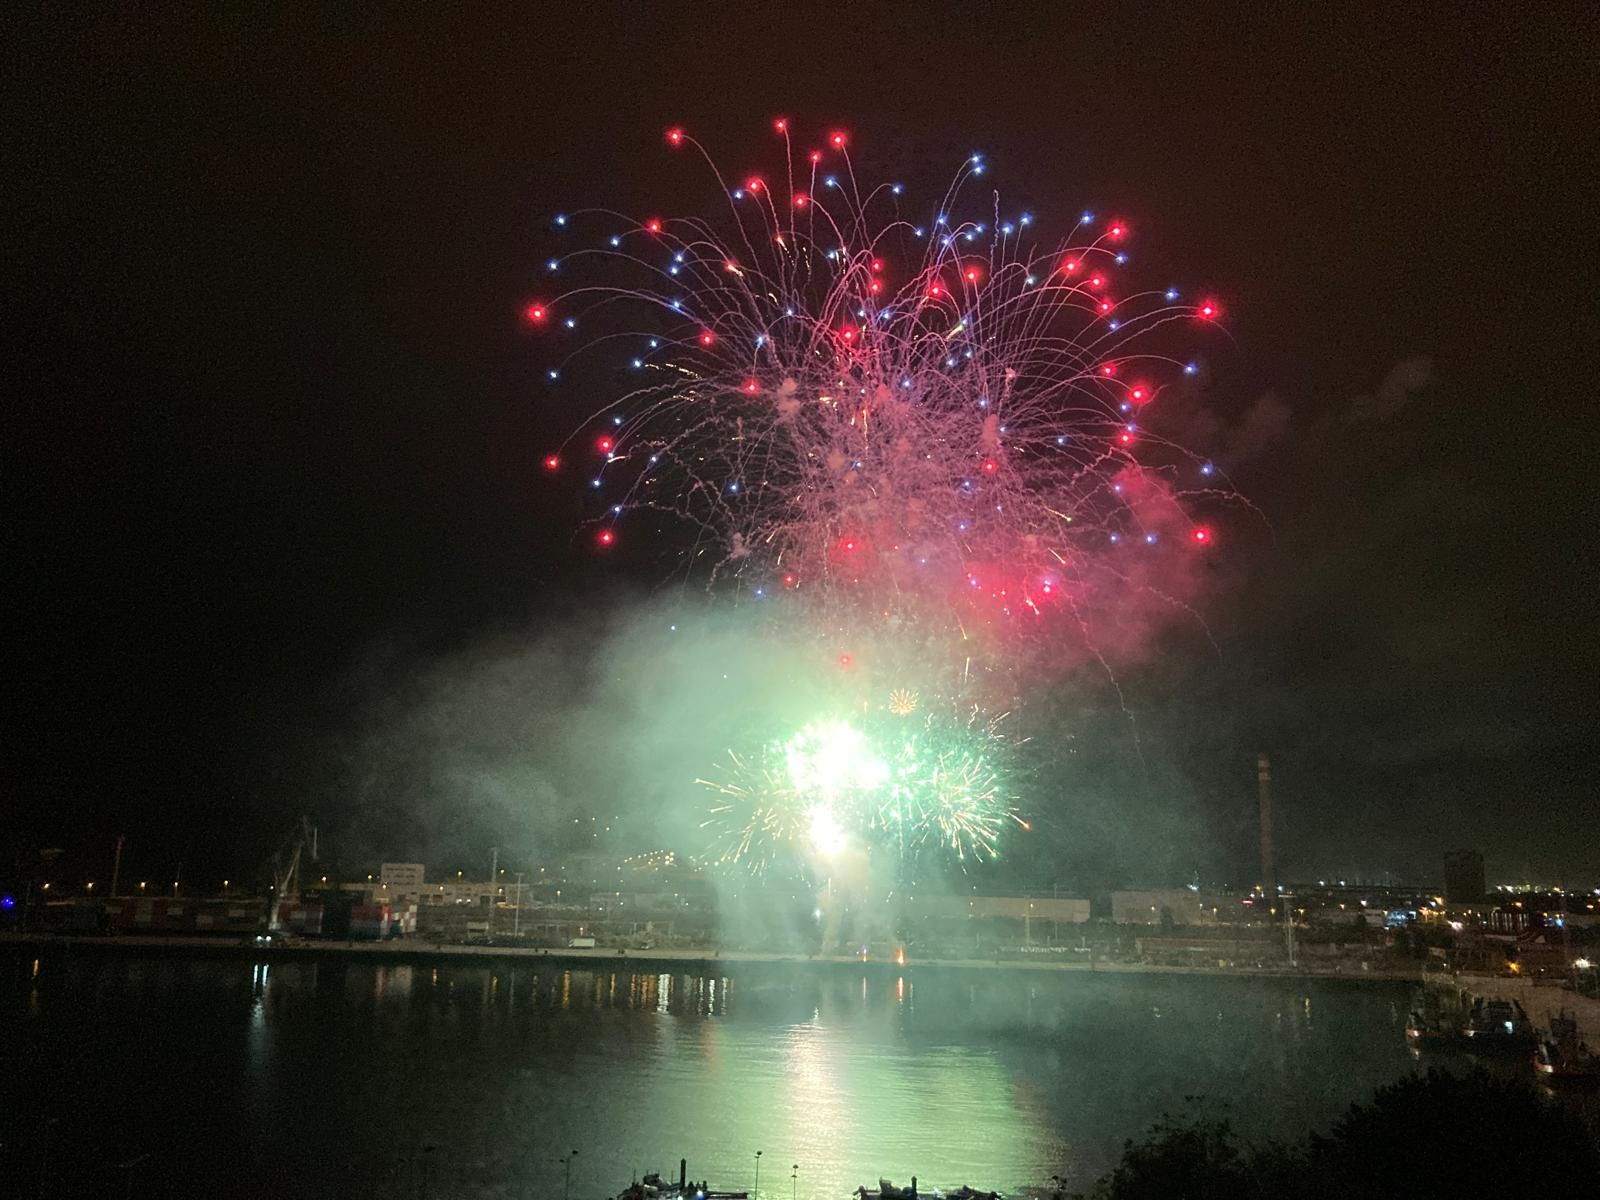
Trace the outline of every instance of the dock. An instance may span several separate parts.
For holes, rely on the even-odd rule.
[[[1517,1001],[1536,1025],[1548,1029],[1552,1017],[1564,1011],[1576,1020],[1580,1037],[1592,1045],[1600,1043],[1600,999],[1583,996],[1568,988],[1541,981],[1511,977],[1461,974],[1450,981],[1469,996],[1492,1000]]]

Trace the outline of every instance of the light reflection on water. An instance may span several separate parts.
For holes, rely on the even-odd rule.
[[[562,1159],[574,1147],[572,1200],[601,1200],[650,1169],[674,1175],[679,1156],[716,1187],[750,1188],[763,1150],[762,1200],[842,1200],[859,1184],[918,1175],[922,1190],[963,1184],[1014,1191],[1064,1172],[1078,1188],[1110,1165],[1122,1142],[1195,1094],[1251,1136],[1295,1134],[1410,1069],[1399,1028],[1405,989],[1336,983],[1145,976],[1045,976],[812,967],[750,968],[709,976],[533,966],[380,966],[326,962],[232,963],[107,958],[50,964],[24,987],[0,990],[0,1034],[16,1035],[23,1086],[46,1109],[70,1110],[85,1132],[84,1162],[110,1163],[153,1152],[147,1188],[195,1195],[226,1180],[230,1195],[416,1195],[426,1168],[436,1196],[515,1197],[562,1187]]]

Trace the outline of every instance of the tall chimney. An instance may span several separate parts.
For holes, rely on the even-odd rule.
[[[1273,819],[1271,793],[1271,772],[1270,761],[1267,755],[1261,753],[1258,757],[1259,825],[1261,872],[1261,883],[1270,904],[1276,904],[1277,884],[1273,837]]]

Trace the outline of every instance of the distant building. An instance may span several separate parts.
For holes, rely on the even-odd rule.
[[[396,898],[416,899],[423,890],[425,875],[424,865],[419,863],[383,863],[380,869],[379,883],[386,887],[391,897]]]
[[[1447,851],[1444,856],[1445,898],[1449,904],[1470,904],[1484,900],[1487,892],[1484,864],[1482,854],[1473,850]]]
[[[1240,965],[1258,965],[1285,957],[1285,944],[1271,929],[1263,927],[1235,926],[1230,929],[1193,931],[1183,934],[1153,934],[1137,936],[1134,947],[1141,959],[1153,964],[1226,967]]]
[[[1182,888],[1138,891],[1115,891],[1110,894],[1111,918],[1116,924],[1170,924],[1183,926],[1208,925],[1238,919],[1239,903],[1237,899]]]
[[[923,895],[904,901],[900,909],[907,919],[932,919],[1010,920],[1022,922],[1043,921],[1073,924],[1087,922],[1090,917],[1090,902],[1086,899],[1046,896],[1003,896],[981,895],[964,896],[958,895]]]

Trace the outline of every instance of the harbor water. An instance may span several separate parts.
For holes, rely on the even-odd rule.
[[[49,1195],[274,1197],[610,1197],[648,1170],[676,1177],[679,1157],[714,1187],[754,1191],[764,1200],[842,1200],[860,1184],[916,1176],[923,1191],[962,1185],[1013,1192],[1064,1179],[1085,1188],[1163,1113],[1225,1116],[1245,1137],[1296,1136],[1414,1068],[1402,1031],[1410,989],[1404,984],[1327,980],[807,966],[731,966],[725,975],[565,969],[556,964],[403,966],[335,961],[260,963],[122,954],[38,959],[23,951],[0,959],[0,1067],[16,1099],[0,1149],[5,1194],[32,1194],[44,1174]]]

